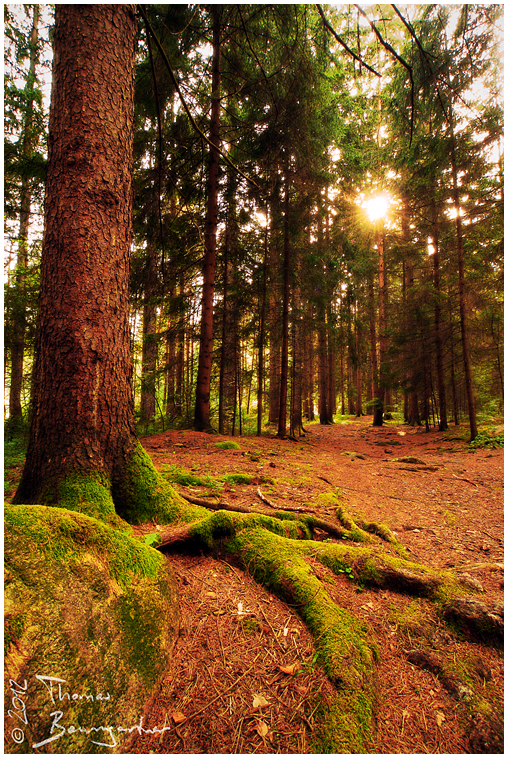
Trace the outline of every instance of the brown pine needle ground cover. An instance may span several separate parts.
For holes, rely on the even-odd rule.
[[[333,511],[315,499],[322,493],[338,492],[353,519],[386,523],[409,552],[410,559],[437,568],[447,568],[482,590],[481,600],[503,601],[503,450],[468,449],[466,428],[460,427],[441,433],[390,424],[376,429],[368,418],[327,427],[312,424],[298,442],[268,436],[227,438],[188,431],[169,431],[142,440],[158,469],[168,475],[182,494],[270,512],[260,495],[279,508],[321,508],[323,517],[333,518]],[[137,753],[303,753],[314,751],[319,725],[316,692],[326,697],[331,688],[315,657],[312,639],[294,608],[278,600],[235,566],[209,555],[172,554],[167,558],[178,578],[181,594],[181,628],[172,666],[145,713],[145,726],[168,727],[163,733],[136,739],[130,748]],[[389,591],[374,591],[352,585],[346,575],[338,578],[317,562],[314,568],[333,600],[370,625],[380,650],[376,687],[377,703],[371,753],[502,753],[503,662],[500,650],[453,632],[438,616],[432,602]],[[224,449],[216,444],[233,440],[240,449]],[[480,702],[487,700],[492,707],[488,719]],[[155,525],[147,525],[139,531],[153,531]]]

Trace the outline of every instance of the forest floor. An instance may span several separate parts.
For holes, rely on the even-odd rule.
[[[389,423],[377,429],[365,418],[329,426],[310,424],[299,441],[281,440],[273,436],[228,438],[189,431],[170,431],[142,439],[157,468],[171,479],[183,494],[209,499],[221,481],[220,501],[270,512],[258,492],[279,508],[309,507],[333,517],[333,511],[315,502],[320,493],[338,492],[351,516],[387,524],[408,551],[411,560],[468,577],[472,585],[481,584],[481,599],[503,602],[503,449],[469,449],[467,427],[454,427],[443,433]],[[318,663],[311,636],[293,608],[276,598],[236,567],[209,555],[171,554],[169,558],[180,587],[181,627],[171,666],[147,711],[147,725],[172,726],[164,735],[138,738],[131,749],[139,753],[307,753],[313,750],[316,692],[326,699],[332,688]],[[346,575],[339,577],[315,566],[334,601],[368,624],[380,649],[376,687],[377,697],[371,753],[413,754],[502,753],[503,663],[501,650],[451,632],[437,614],[432,602],[389,591],[375,591],[354,586]],[[484,720],[478,697],[494,706],[494,718]],[[251,476],[249,485],[223,479],[234,474]],[[217,443],[234,440],[240,449],[222,449]],[[420,650],[427,651],[422,662],[417,659]]]
[[[224,437],[189,431],[169,431],[141,439],[157,468],[183,494],[208,500],[218,493],[221,501],[269,513],[274,511],[259,498],[259,493],[279,508],[309,508],[333,518],[333,508],[318,501],[320,493],[337,493],[351,517],[386,524],[408,551],[411,560],[469,577],[471,584],[481,583],[481,599],[499,602],[503,600],[503,449],[469,449],[467,426],[453,427],[443,433],[400,425],[393,421],[374,429],[369,417],[325,426],[310,424],[298,442],[267,436]],[[173,658],[160,687],[145,710],[145,727],[171,727],[159,735],[137,737],[129,749],[132,753],[301,754],[315,751],[318,693],[326,703],[333,689],[319,664],[311,636],[294,609],[268,592],[246,573],[222,558],[172,552],[167,559],[176,575],[180,593],[181,623]],[[432,602],[391,591],[362,588],[316,564],[314,568],[333,600],[369,626],[381,653],[377,668],[375,717],[368,752],[382,754],[415,754],[502,753],[503,651],[452,632],[438,615]],[[22,461],[14,459],[5,495],[12,495]],[[152,523],[136,529],[141,534],[155,530]],[[222,442],[236,443],[237,449],[217,447]],[[491,704],[489,719],[480,702]],[[417,654],[425,649],[423,664]]]

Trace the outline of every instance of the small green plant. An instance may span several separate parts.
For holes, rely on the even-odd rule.
[[[354,576],[353,569],[352,571],[351,567],[345,567],[347,568],[337,570],[338,573],[342,573],[346,575],[350,581],[354,581],[355,577]]]
[[[487,448],[494,449],[504,448],[504,434],[496,434],[494,428],[480,430],[474,440],[469,443],[469,448],[474,450]]]
[[[243,474],[233,474],[225,475],[223,478],[224,483],[229,484],[251,484],[252,480],[252,476]]]
[[[222,483],[210,476],[199,476],[172,465],[168,467],[163,467],[165,477],[171,482],[186,487],[204,487],[214,491],[220,491],[223,487]]]

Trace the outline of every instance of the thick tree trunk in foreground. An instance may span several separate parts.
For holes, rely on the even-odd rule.
[[[207,431],[211,430],[210,417],[210,390],[213,348],[213,302],[215,283],[215,269],[218,208],[219,130],[220,122],[220,20],[221,10],[220,6],[212,6],[213,24],[212,94],[210,141],[214,146],[210,150],[207,210],[205,228],[205,252],[203,268],[203,283],[200,344],[195,404],[194,427],[196,431]]]
[[[44,238],[41,272],[40,314],[38,328],[31,429],[25,466],[15,499],[15,503],[58,503],[60,482],[69,474],[96,472],[109,482],[120,478],[136,446],[131,385],[131,363],[128,318],[129,268],[132,200],[133,78],[136,26],[133,5],[57,5],[55,11],[55,48],[50,126]]]

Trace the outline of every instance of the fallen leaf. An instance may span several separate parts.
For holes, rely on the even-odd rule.
[[[301,668],[300,664],[297,662],[294,663],[286,666],[279,666],[280,671],[286,674],[291,675],[292,675]]]
[[[439,710],[436,714],[436,721],[438,726],[440,727],[445,720],[445,715],[440,711]]]
[[[259,735],[263,738],[268,734],[269,729],[267,724],[263,721],[258,721],[255,728]]]
[[[172,718],[175,724],[179,724],[184,722],[187,718],[183,713],[179,712],[175,712],[172,714]]]
[[[269,704],[262,694],[261,695],[255,694],[253,700],[253,707],[256,708],[263,708],[268,706]]]
[[[211,591],[206,593],[206,596],[212,598],[216,598],[217,596],[215,592],[211,592]]]

